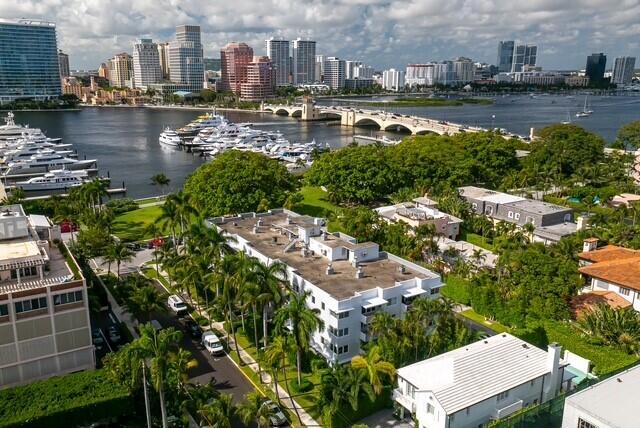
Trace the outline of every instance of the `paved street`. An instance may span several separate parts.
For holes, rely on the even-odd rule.
[[[129,262],[123,262],[120,267],[120,274],[125,275],[131,273],[136,272],[141,265],[147,262],[154,260],[153,249],[143,249],[138,251],[134,251],[133,259]],[[109,267],[108,264],[103,264],[103,261],[101,257],[97,257],[91,260],[94,270],[99,274],[107,272]],[[111,273],[115,275],[117,274],[117,265],[113,262],[111,265]]]

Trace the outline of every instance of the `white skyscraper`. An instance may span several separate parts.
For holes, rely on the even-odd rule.
[[[433,80],[434,64],[408,64],[406,68],[406,84],[412,87],[419,86],[429,86],[433,85]]]
[[[316,65],[315,61],[316,55],[316,41],[304,40],[299,38],[293,41],[292,50],[292,65],[293,83],[297,85],[302,84],[311,84],[318,80],[320,76],[316,74]]]
[[[170,78],[169,63],[170,65],[169,52],[169,43],[165,42],[165,43],[157,43],[161,72],[162,70],[162,78],[167,80]]]
[[[612,83],[619,85],[626,85],[631,83],[634,74],[635,62],[635,57],[625,57],[617,57],[615,60],[612,78]]]
[[[347,60],[346,62],[345,60],[345,78],[348,79],[352,79],[355,77],[354,74],[354,69],[359,66],[363,63],[360,61]]]
[[[373,67],[366,65],[362,64],[353,68],[352,77],[350,78],[367,79],[372,79],[373,77],[374,71]]]
[[[185,89],[194,92],[198,92],[203,88],[204,80],[203,50],[201,42],[200,26],[188,25],[182,25],[177,27],[176,32],[176,40],[171,42],[169,46],[169,62],[170,80],[175,83],[184,85]]]
[[[275,69],[276,79],[276,86],[285,86],[289,84],[289,75],[291,68],[291,62],[289,46],[289,40],[277,39],[273,37],[265,41],[266,54],[271,60],[272,64]]]
[[[405,72],[400,70],[392,69],[383,71],[382,85],[384,89],[394,91],[398,91],[404,89],[405,83]]]
[[[133,83],[134,87],[146,90],[148,85],[162,81],[162,72],[160,62],[158,47],[151,39],[141,39],[133,45]]]
[[[324,60],[323,66],[324,72],[324,83],[328,85],[332,89],[337,89],[344,88],[345,84],[345,61],[340,59],[336,57],[329,57]]]
[[[474,71],[474,64],[471,59],[462,57],[460,57],[453,61],[454,73],[455,71],[455,78],[458,83],[465,84],[473,81]]]
[[[315,58],[315,73],[316,81],[324,81],[324,67],[325,55],[316,55]]]

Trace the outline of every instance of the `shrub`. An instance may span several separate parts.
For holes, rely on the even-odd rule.
[[[130,198],[124,198],[120,199],[114,199],[109,201],[106,205],[117,215],[121,214],[126,212],[135,210],[139,208],[139,206],[137,202]]]
[[[0,391],[0,427],[21,428],[26,427],[47,427],[52,428],[85,425],[105,419],[133,414],[133,402],[127,389],[109,380],[101,370],[74,373]]]
[[[291,389],[296,393],[304,393],[309,391],[313,389],[314,386],[313,383],[308,380],[303,378],[299,384],[295,379],[291,381]]]

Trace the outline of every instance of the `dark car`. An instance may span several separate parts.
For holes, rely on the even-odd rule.
[[[199,340],[202,336],[202,330],[201,328],[195,321],[191,320],[187,320],[185,323],[185,331],[193,338]]]
[[[110,341],[115,344],[120,342],[121,338],[120,332],[118,327],[114,325],[112,325],[108,327],[108,336]]]
[[[103,347],[105,342],[100,329],[99,328],[95,328],[93,329],[92,330],[92,341],[97,350],[101,350]]]
[[[261,404],[269,409],[269,418],[271,426],[276,427],[282,426],[288,423],[286,417],[280,408],[271,400],[268,400]]]

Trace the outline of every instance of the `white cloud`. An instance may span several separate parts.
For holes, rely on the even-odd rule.
[[[502,0],[320,0],[306,2],[287,0],[56,0],[0,0],[0,16],[8,18],[27,17],[55,21],[58,26],[59,46],[70,54],[72,67],[93,68],[116,52],[131,51],[131,43],[139,36],[150,36],[159,41],[172,40],[176,24],[191,23],[202,25],[205,56],[218,57],[220,48],[229,41],[246,41],[258,54],[263,52],[265,38],[273,35],[294,38],[300,36],[318,40],[318,53],[364,60],[379,68],[395,66],[401,67],[408,62],[444,59],[462,55],[489,62],[495,62],[497,42],[502,39],[514,39],[539,44],[541,48],[540,63],[547,68],[583,68],[586,56],[594,50],[606,52],[610,58],[620,55],[639,55],[637,39],[640,33],[640,0],[532,0],[524,1]]]

